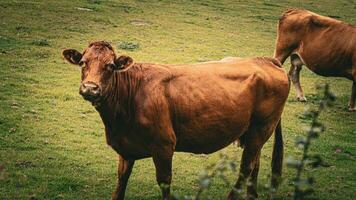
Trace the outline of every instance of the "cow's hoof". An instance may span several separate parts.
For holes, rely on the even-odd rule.
[[[297,100],[300,102],[306,102],[307,101],[306,97],[302,96],[303,97],[297,97]]]
[[[351,112],[356,112],[356,107],[350,107],[347,109]]]

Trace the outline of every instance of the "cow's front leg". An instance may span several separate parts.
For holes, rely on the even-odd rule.
[[[135,161],[133,160],[126,160],[121,156],[119,155],[118,174],[118,180],[116,189],[112,196],[112,200],[124,200],[127,183],[132,171],[134,164]]]
[[[166,200],[170,199],[170,186],[172,178],[172,159],[174,150],[173,147],[168,146],[166,147],[160,147],[154,150],[153,155],[153,160],[155,165],[156,171],[156,176],[157,182],[161,188],[162,194],[163,199]]]
[[[356,101],[355,103],[356,99],[356,79],[354,82],[353,80],[352,91],[352,92],[349,104],[349,111],[351,111],[355,112],[356,110],[356,103],[355,105]]]

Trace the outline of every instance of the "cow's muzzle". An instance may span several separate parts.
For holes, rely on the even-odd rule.
[[[93,103],[99,100],[101,94],[101,90],[99,86],[97,84],[90,82],[85,82],[87,83],[82,83],[80,87],[79,92],[83,97],[84,99],[89,101]]]

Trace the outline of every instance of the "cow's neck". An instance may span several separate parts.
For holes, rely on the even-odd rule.
[[[102,119],[106,129],[106,132],[111,132],[112,134],[116,134],[120,132],[125,132],[124,130],[128,128],[135,116],[134,115],[136,108],[135,97],[138,90],[140,86],[141,80],[142,75],[140,69],[131,69],[125,72],[115,72],[110,81],[105,91],[105,96],[98,107],[96,107]]]

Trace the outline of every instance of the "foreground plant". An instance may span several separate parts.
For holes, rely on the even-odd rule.
[[[173,199],[178,200],[198,200],[203,199],[203,193],[207,191],[213,183],[214,179],[218,179],[222,180],[227,187],[234,189],[232,186],[232,183],[228,180],[227,175],[228,172],[231,172],[235,174],[237,171],[237,166],[238,166],[236,161],[231,159],[226,155],[221,153],[219,161],[207,167],[202,171],[200,173],[198,181],[198,189],[196,193],[197,194],[182,197],[174,196]],[[234,191],[240,195],[242,195],[243,191],[241,190]],[[205,198],[210,199],[215,199],[213,198],[208,196]]]
[[[335,95],[331,92],[328,84],[324,84],[326,85],[319,86],[318,89],[323,91],[323,97],[319,104],[318,108],[315,110],[311,109],[305,112],[304,116],[312,119],[311,124],[309,128],[307,128],[307,135],[304,137],[300,137],[296,139],[296,145],[302,149],[302,155],[300,159],[296,159],[290,158],[287,159],[287,166],[296,169],[296,176],[293,181],[294,188],[293,199],[298,200],[304,199],[308,196],[314,192],[312,186],[314,181],[315,180],[311,177],[302,178],[302,174],[306,167],[315,168],[323,166],[326,166],[322,159],[320,155],[316,154],[310,154],[309,151],[312,140],[317,138],[325,129],[323,124],[317,120],[321,112],[331,104],[335,99]]]

